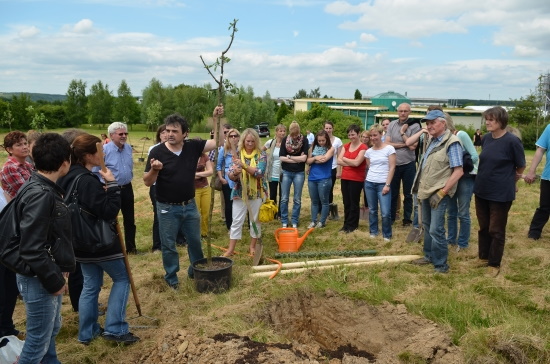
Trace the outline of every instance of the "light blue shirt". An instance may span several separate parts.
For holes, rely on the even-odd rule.
[[[133,178],[133,165],[132,148],[129,144],[125,143],[122,148],[118,148],[112,141],[104,145],[103,149],[105,158],[105,166],[110,169],[114,176],[119,186],[122,186],[131,183]]]
[[[541,136],[539,138],[536,143],[536,146],[542,148],[546,150],[546,162],[541,178],[545,180],[550,180],[550,161],[549,157],[550,157],[549,151],[550,139],[550,125],[548,125],[545,129]]]

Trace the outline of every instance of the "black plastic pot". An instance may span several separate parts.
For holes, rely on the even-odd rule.
[[[226,291],[230,288],[232,276],[232,271],[233,261],[226,257],[212,257],[212,267],[207,267],[207,257],[193,263],[195,287],[199,293],[222,293]]]

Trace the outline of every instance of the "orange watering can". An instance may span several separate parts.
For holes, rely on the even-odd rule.
[[[298,228],[280,228],[274,231],[275,238],[279,246],[279,252],[283,253],[292,252],[298,252],[298,251],[305,239],[314,228],[309,228],[306,232],[302,237],[298,237]]]

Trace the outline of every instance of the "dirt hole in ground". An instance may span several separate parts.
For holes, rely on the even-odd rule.
[[[222,333],[206,339],[185,330],[170,333],[159,339],[157,347],[140,358],[140,362],[153,363],[180,362],[185,363],[233,363],[237,364],[272,363],[328,363],[332,364],[393,363],[464,363],[460,349],[452,344],[448,333],[436,324],[426,319],[409,314],[404,305],[385,304],[374,306],[344,298],[328,292],[324,295],[317,295],[309,293],[298,293],[270,303],[251,318],[271,327],[289,340],[285,343],[260,343],[233,333]]]

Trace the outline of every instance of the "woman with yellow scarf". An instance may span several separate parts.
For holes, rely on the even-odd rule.
[[[242,239],[242,228],[248,211],[250,223],[256,225],[257,232],[251,226],[250,231],[251,237],[249,251],[252,256],[255,252],[256,243],[261,234],[261,227],[258,217],[260,208],[265,198],[267,198],[267,184],[264,177],[267,164],[267,156],[265,152],[261,150],[260,138],[255,130],[248,128],[242,132],[238,147],[238,151],[229,168],[228,176],[235,184],[231,193],[231,200],[233,200],[232,223],[230,230],[230,238],[229,247],[223,256],[233,256],[237,240]]]

